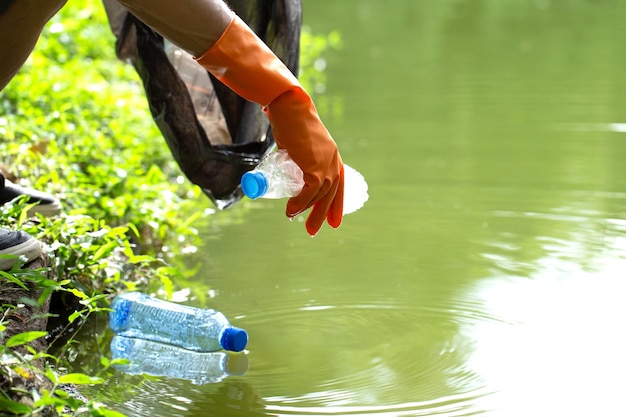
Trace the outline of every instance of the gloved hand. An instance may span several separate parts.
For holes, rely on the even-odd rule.
[[[306,230],[312,237],[317,233],[326,219],[329,225],[335,228],[340,226],[343,214],[344,174],[343,165],[336,144],[322,123],[311,99],[296,78],[272,51],[239,17],[235,16],[217,42],[196,60],[217,78],[243,98],[261,104],[268,115],[278,148],[286,149],[291,158],[298,164],[304,173],[305,184],[301,193],[289,199],[286,208],[286,215],[291,219],[313,206],[306,222]]]

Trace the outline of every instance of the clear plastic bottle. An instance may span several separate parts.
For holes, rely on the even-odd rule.
[[[246,196],[252,199],[261,198],[283,198],[295,196],[301,191],[304,183],[302,170],[290,157],[285,150],[277,150],[264,158],[254,170],[245,173],[242,177],[241,182],[242,190]],[[343,214],[349,214],[361,208],[368,199],[368,186],[363,176],[351,167],[344,163],[344,203]]]
[[[194,351],[205,352],[217,351],[223,349],[237,352],[241,351],[247,346],[248,336],[245,330],[232,326],[224,315],[216,310],[208,309],[200,309],[160,300],[138,292],[131,292],[116,296],[111,304],[112,310],[109,314],[109,326],[114,333],[123,336],[144,339],[177,346]]]
[[[117,364],[113,366],[118,370],[131,375],[144,374],[158,376],[164,376],[189,380],[193,383],[198,385],[218,382],[229,376],[242,376],[248,371],[248,359],[246,354],[235,354],[224,352],[194,352],[174,346],[152,341],[116,335],[111,341],[110,347],[112,359],[128,359],[128,364]]]

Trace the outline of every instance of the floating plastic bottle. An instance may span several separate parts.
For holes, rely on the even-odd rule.
[[[285,150],[279,150],[266,156],[254,170],[245,173],[242,177],[241,182],[242,190],[246,196],[252,199],[261,198],[283,198],[296,196],[304,187],[303,173],[299,166],[293,161]],[[368,186],[362,175],[348,165],[344,164],[344,201],[343,214],[349,214],[361,208],[368,199]]]
[[[153,298],[145,294],[137,292],[131,292],[116,296],[111,304],[112,311],[109,315],[109,325],[112,331],[118,335],[154,341],[180,347],[194,351],[203,352],[217,351],[223,349],[238,352],[243,350],[247,346],[248,336],[245,330],[232,326],[224,315],[216,310],[195,308]]]
[[[248,371],[248,357],[244,354],[233,354],[222,351],[216,352],[195,352],[178,347],[148,340],[127,337],[115,335],[110,344],[112,359],[128,359],[128,364],[114,364],[115,369],[131,375],[145,374],[155,376],[163,376],[189,380],[194,384],[199,385],[218,382],[229,376],[242,376]]]

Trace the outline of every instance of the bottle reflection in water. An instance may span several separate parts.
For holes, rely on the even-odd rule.
[[[191,351],[174,346],[147,340],[115,335],[110,343],[112,359],[127,359],[129,363],[113,365],[117,370],[130,374],[146,374],[154,376],[163,376],[188,380],[195,384],[199,385],[218,382],[229,376],[243,376],[248,370],[248,359],[246,354],[230,354],[223,351],[202,353]]]

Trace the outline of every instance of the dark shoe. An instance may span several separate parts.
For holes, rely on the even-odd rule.
[[[19,186],[4,178],[4,176],[0,173],[0,205],[7,203],[20,196],[25,195],[29,196],[28,203],[38,203],[37,205],[30,209],[28,214],[32,215],[35,213],[39,213],[44,216],[51,216],[60,212],[61,210],[61,204],[59,200],[47,193]]]
[[[42,249],[39,241],[23,231],[11,231],[0,227],[0,270],[5,271],[11,269],[19,257],[25,257],[27,263],[40,257],[42,253]],[[11,256],[4,256],[6,255],[13,255]]]

